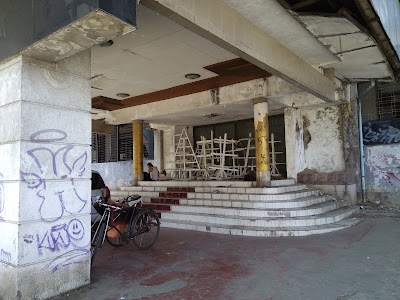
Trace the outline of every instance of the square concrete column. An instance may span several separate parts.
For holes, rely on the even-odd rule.
[[[268,103],[266,98],[258,98],[254,100],[254,117],[255,137],[256,159],[256,169],[257,187],[266,187],[271,185],[270,159],[269,142],[268,110]]]
[[[297,174],[305,169],[305,158],[304,137],[303,120],[301,110],[296,108],[284,108],[285,132],[286,156],[287,177],[297,180]]]
[[[0,231],[2,235],[0,241],[0,299],[42,299],[51,297],[90,283],[90,237],[91,175],[90,154],[91,134],[90,51],[86,51],[54,64],[20,56],[0,65]]]
[[[136,120],[132,122],[133,154],[133,183],[136,187],[137,186],[139,181],[143,180],[143,121],[141,120]]]
[[[156,165],[161,173],[164,168],[163,157],[163,131],[159,130],[154,130],[154,161],[155,167]]]

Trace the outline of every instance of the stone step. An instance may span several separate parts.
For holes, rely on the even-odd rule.
[[[167,192],[196,192],[196,188],[194,187],[167,187]]]
[[[322,214],[332,210],[336,210],[342,206],[341,202],[335,201],[328,201],[330,202],[325,202],[306,207],[292,209],[269,209],[269,210],[245,208],[237,208],[217,207],[199,206],[171,205],[169,210],[173,212],[177,212],[190,214],[194,213],[197,214],[220,215],[228,216],[249,217],[255,218],[270,217],[275,217],[277,218],[284,217],[286,218],[308,216]]]
[[[278,194],[287,192],[291,192],[306,189],[306,185],[298,184],[293,184],[291,185],[282,186],[274,187],[263,188],[253,187],[234,187],[212,186],[181,187],[177,186],[167,187],[169,186],[145,186],[123,187],[120,188],[120,191],[127,192],[138,192],[136,193],[145,192],[172,192],[211,193],[226,193],[259,194]]]
[[[291,228],[280,227],[276,228],[272,227],[254,227],[228,226],[221,224],[213,224],[198,222],[187,222],[172,220],[167,220],[161,219],[161,223],[162,227],[198,231],[222,234],[249,236],[275,237],[296,236],[304,236],[316,234],[321,234],[344,229],[352,226],[358,223],[360,220],[353,218],[349,218],[330,224],[302,227],[289,227]]]
[[[188,193],[186,192],[170,192],[166,191],[168,192],[160,192],[159,195],[160,198],[173,198],[177,199],[186,198],[188,197]]]
[[[150,198],[150,203],[159,204],[167,204],[171,205],[173,204],[177,205],[180,204],[181,199],[169,198]]]
[[[292,200],[252,201],[246,200],[223,200],[201,199],[179,199],[179,205],[204,206],[209,206],[241,208],[266,209],[282,209],[297,208],[304,207],[320,203],[326,202],[330,199],[325,196],[311,196],[307,197],[303,197]]]
[[[289,192],[278,194],[255,194],[237,193],[233,194],[225,193],[187,193],[187,199],[202,199],[225,200],[241,200],[260,201],[293,200],[299,198],[314,196],[321,193],[319,191],[310,189],[305,189],[299,191],[293,192]]]
[[[143,186],[133,186],[131,187],[121,187],[120,189],[121,191],[134,192],[138,192],[136,193],[143,192],[163,192],[167,191],[168,187],[159,187],[149,186],[151,187]]]
[[[312,226],[328,224],[337,222],[351,215],[357,208],[352,207],[347,207],[331,211],[315,216],[309,216],[292,218],[280,217],[282,218],[260,217],[251,217],[229,216],[214,214],[207,215],[199,213],[171,212],[162,213],[162,218],[165,220],[171,220],[187,222],[187,221],[198,222],[202,222],[212,224],[222,224],[230,226],[244,226],[267,227],[289,227]]]
[[[143,203],[142,207],[149,208],[157,212],[171,211],[171,205],[167,204],[153,203]]]
[[[111,193],[111,199],[115,201],[126,197],[130,195],[139,195],[145,198],[159,197],[159,192],[146,192],[128,191],[118,191],[112,190]]]
[[[194,181],[187,181],[170,180],[166,181],[140,181],[138,185],[145,187],[218,187],[216,186],[223,187],[237,187],[242,188],[240,187],[248,188],[256,186],[256,182],[246,181],[205,181],[200,180]],[[271,186],[274,187],[290,185],[295,185],[295,179],[284,179],[282,180],[271,180]]]
[[[291,185],[276,187],[260,188],[256,187],[248,188],[226,187],[195,187],[195,193],[226,193],[249,194],[277,194],[289,192],[293,192],[301,190],[307,189],[307,185],[302,185]]]

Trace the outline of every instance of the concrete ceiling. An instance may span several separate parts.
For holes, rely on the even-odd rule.
[[[336,55],[341,59],[341,62],[331,65],[335,70],[335,75],[340,78],[356,81],[361,81],[371,79],[390,79],[391,75],[388,63],[374,39],[367,33],[353,22],[355,21],[344,16],[299,15],[298,18],[304,24],[308,30]]]
[[[206,66],[237,58],[237,56],[147,8],[139,4],[138,11],[138,30],[115,39],[111,47],[95,46],[92,50],[92,97],[101,96],[122,100],[115,95],[119,93],[126,93],[133,97],[182,85],[194,81],[185,78],[186,73],[197,73],[201,75],[200,80],[214,77],[218,75],[205,69]],[[385,78],[390,76],[386,62],[373,39],[346,18],[330,18],[318,16],[301,16],[296,19],[274,0],[223,0],[224,2],[308,63],[315,66],[332,66],[340,78],[349,79]],[[146,119],[146,121],[162,124],[203,125],[234,120],[252,118],[253,111],[251,103],[243,102],[224,106],[219,105],[208,108],[188,110],[183,113],[175,113]],[[285,104],[270,101],[270,114],[282,113]],[[209,118],[204,115],[216,114],[216,116]]]
[[[175,23],[140,5],[138,9],[138,29],[114,40],[114,44],[110,47],[95,46],[92,50],[92,98],[99,95],[117,99],[121,99],[116,96],[117,93],[127,93],[131,96],[136,96],[188,83],[194,81],[185,78],[185,74],[198,72],[201,76],[198,80],[214,77],[216,74],[202,68],[205,66],[233,59],[238,57]]]
[[[290,50],[295,54],[311,65],[315,65],[320,66],[335,62],[341,61],[335,56],[305,28],[294,18],[275,0],[254,0],[250,1],[242,0],[224,0],[224,2],[255,25],[275,39],[281,44]]]
[[[254,118],[253,117],[254,112],[253,109],[253,100],[247,100],[234,103],[227,105],[216,105],[202,108],[201,110],[197,109],[176,113],[158,116],[154,118],[144,118],[144,122],[171,125],[199,126],[234,121]],[[283,114],[283,105],[270,99],[268,102],[269,111],[269,115]]]

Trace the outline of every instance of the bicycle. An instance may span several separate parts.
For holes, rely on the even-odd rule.
[[[117,206],[104,203],[99,199],[95,204],[95,208],[99,213],[100,220],[93,223],[92,227],[91,250],[91,263],[92,265],[98,248],[101,248],[105,240],[114,247],[119,247],[132,241],[135,246],[141,250],[145,250],[153,246],[159,236],[160,226],[160,222],[156,213],[151,209],[139,207],[143,204],[140,196],[129,196],[117,202],[117,203],[129,205],[129,211]]]

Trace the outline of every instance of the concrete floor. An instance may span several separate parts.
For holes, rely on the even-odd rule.
[[[137,251],[131,243],[117,250],[106,244],[98,253],[92,273],[92,285],[55,299],[178,299],[260,299],[277,300],[284,299],[331,300],[400,299],[400,217],[370,218],[349,229],[323,235],[289,238],[261,238],[228,236],[162,228],[159,240],[150,251]]]

